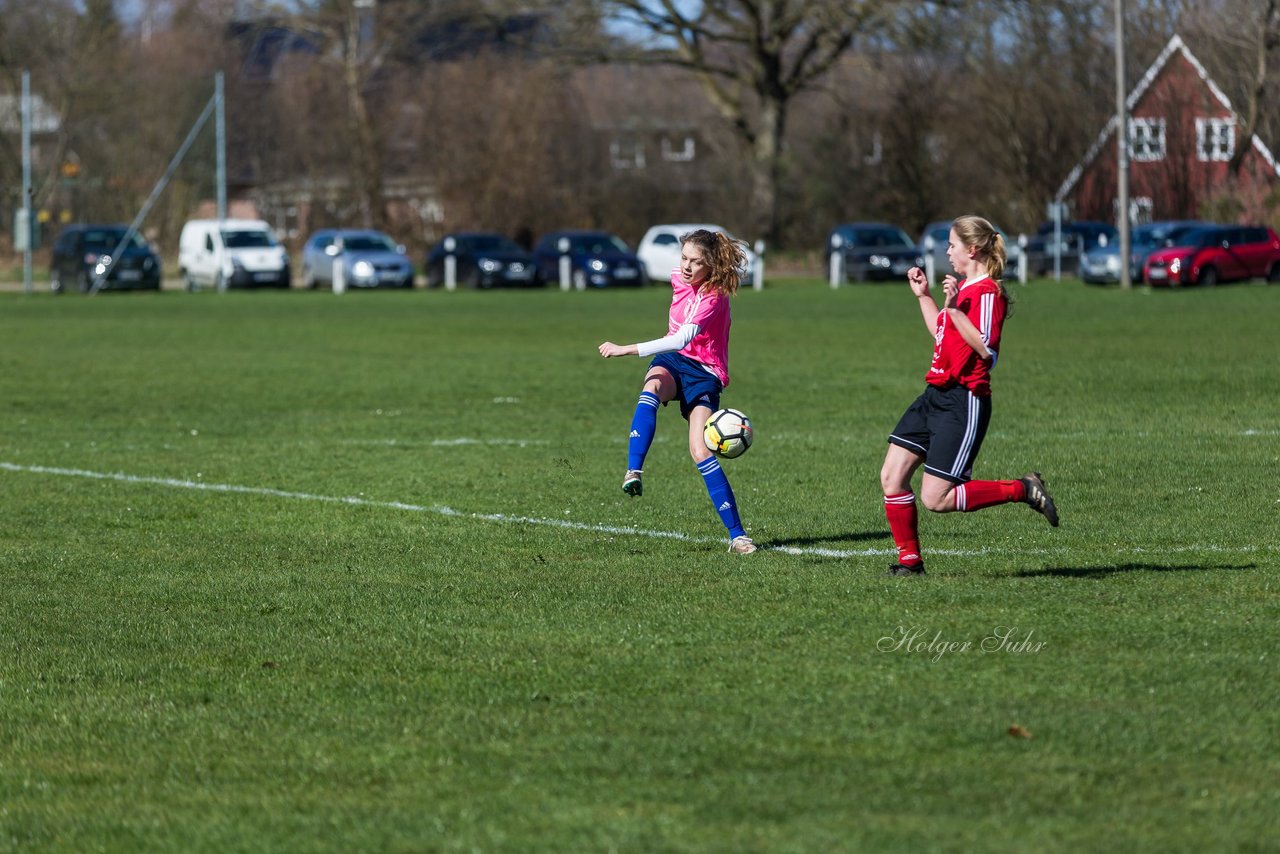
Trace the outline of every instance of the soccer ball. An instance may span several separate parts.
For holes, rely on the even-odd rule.
[[[753,428],[749,418],[739,410],[731,409],[720,409],[713,413],[708,419],[704,428],[704,440],[707,448],[717,455],[727,458],[737,458],[748,450],[753,440]]]

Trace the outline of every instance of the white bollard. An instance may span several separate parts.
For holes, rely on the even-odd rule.
[[[340,255],[334,259],[333,265],[332,284],[332,290],[335,295],[342,295],[346,289],[344,260]]]
[[[559,273],[560,287],[562,291],[567,291],[571,289],[571,260],[569,254],[570,246],[570,242],[568,238],[561,238],[558,242],[558,249],[560,253],[559,264]]]
[[[844,255],[842,250],[843,240],[842,235],[836,234],[831,237],[831,250],[829,269],[829,279],[830,287],[835,289],[844,283]]]
[[[764,287],[765,243],[762,239],[758,239],[754,245],[754,249],[756,260],[752,273],[752,281],[753,289],[760,292]]]
[[[930,235],[926,235],[924,242],[924,267],[926,278],[930,285],[934,283],[936,272],[936,267],[934,255],[935,239]]]
[[[456,249],[456,239],[450,236],[445,238],[444,242],[444,246],[446,253],[443,264],[444,268],[444,286],[446,290],[451,291],[456,290],[457,284],[457,260],[454,253]]]
[[[1028,260],[1027,245],[1028,239],[1025,234],[1020,234],[1018,238],[1018,243],[1020,250],[1017,268],[1017,274],[1019,282],[1025,285],[1028,280]]]

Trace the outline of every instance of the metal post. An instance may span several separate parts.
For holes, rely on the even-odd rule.
[[[1017,267],[1018,271],[1017,273],[1019,282],[1025,285],[1028,280],[1029,265],[1027,249],[1028,237],[1024,234],[1020,234],[1018,238],[1018,243],[1020,250]]]
[[[752,273],[753,289],[757,291],[763,290],[764,286],[764,267],[765,261],[764,257],[766,245],[762,239],[758,239],[754,245],[754,249],[756,260]]]
[[[224,77],[223,72],[218,71],[215,76],[215,104],[216,150],[217,218],[221,221],[226,219],[227,214],[226,167],[226,137],[225,116]]]
[[[926,278],[931,286],[934,282],[936,271],[936,265],[934,256],[935,240],[932,235],[926,235],[924,242],[924,267]]]
[[[1125,83],[1126,74],[1125,67],[1124,25],[1123,0],[1115,0],[1115,33],[1116,95],[1118,175],[1118,216],[1120,264],[1120,287],[1127,289],[1132,287],[1130,268],[1131,240],[1129,216],[1129,183],[1128,128]]]
[[[444,260],[444,286],[447,291],[452,291],[456,289],[457,283],[457,259],[454,253],[456,249],[456,239],[450,236],[445,238],[444,242],[444,246],[446,253]]]
[[[560,253],[559,264],[559,273],[560,287],[562,291],[568,291],[571,287],[571,260],[569,255],[570,245],[570,240],[567,238],[561,238],[558,242],[558,249]]]
[[[1056,203],[1054,207],[1054,281],[1061,280],[1061,251],[1062,247],[1061,240],[1062,203]]]
[[[33,292],[32,274],[33,208],[33,198],[31,170],[31,114],[30,71],[25,69],[22,73],[21,111],[22,137],[22,198],[23,214],[20,227],[26,231],[23,237],[23,286],[25,295]]]
[[[829,283],[831,288],[837,288],[844,282],[844,271],[843,266],[844,256],[842,248],[844,240],[840,234],[834,234],[831,239],[831,252],[829,262]]]

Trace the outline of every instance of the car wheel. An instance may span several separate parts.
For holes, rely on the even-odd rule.
[[[86,271],[81,271],[77,276],[77,290],[81,293],[88,293],[92,286],[92,281],[89,277]]]
[[[482,286],[481,275],[478,268],[472,268],[460,278],[460,284],[469,289],[473,290],[478,289]]]
[[[181,273],[187,291],[193,293],[197,292],[199,289],[199,285],[194,279],[188,271],[184,270]]]
[[[586,275],[584,270],[575,270],[572,276],[573,287],[578,290],[583,290],[586,286]]]
[[[62,284],[60,272],[55,269],[50,272],[50,288],[52,293],[56,294],[60,294],[64,292],[63,284]]]
[[[1217,270],[1212,266],[1205,266],[1199,273],[1197,280],[1198,284],[1211,287],[1217,285],[1219,281],[1219,275]]]
[[[1280,283],[1280,262],[1277,262],[1272,266],[1267,275],[1266,280],[1269,283]]]

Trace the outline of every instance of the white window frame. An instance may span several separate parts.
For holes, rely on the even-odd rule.
[[[1162,118],[1131,118],[1129,125],[1129,140],[1131,159],[1137,162],[1151,162],[1163,160],[1166,155],[1166,121]]]
[[[1204,162],[1216,162],[1229,161],[1234,153],[1236,136],[1236,120],[1232,118],[1196,118],[1197,160]]]
[[[645,151],[642,143],[631,141],[615,140],[610,143],[610,152],[611,164],[615,170],[636,169],[644,169],[646,165]]]
[[[882,162],[883,155],[882,134],[877,130],[872,132],[869,147],[864,148],[861,158],[864,164],[873,166],[878,165]]]
[[[663,160],[670,162],[692,162],[696,156],[696,145],[693,136],[683,137],[682,148],[678,149],[674,147],[670,138],[665,136],[662,140],[661,151]]]

